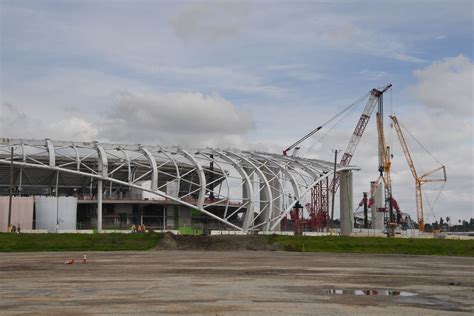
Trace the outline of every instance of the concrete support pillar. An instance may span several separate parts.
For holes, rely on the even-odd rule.
[[[372,229],[383,229],[384,227],[384,215],[383,213],[378,211],[378,209],[383,207],[383,188],[382,183],[378,184],[375,182],[371,182],[371,198],[372,198],[374,202],[371,207],[372,226]]]
[[[352,171],[341,171],[340,174],[340,207],[341,229],[341,236],[348,236],[352,233],[353,227],[353,211],[352,207],[353,203],[353,196],[352,175]]]
[[[103,182],[102,180],[98,180],[97,191],[97,230],[99,233],[102,232],[102,210],[103,190]]]
[[[101,176],[106,177],[108,176],[108,164],[106,151],[104,149],[97,141],[95,144],[97,149],[98,157],[98,172]],[[103,183],[102,179],[98,179],[97,192],[97,228],[98,232],[102,232],[102,210],[103,188]]]

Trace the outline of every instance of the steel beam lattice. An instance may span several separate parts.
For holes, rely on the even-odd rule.
[[[59,189],[63,194],[73,194],[85,199],[120,199],[132,190],[147,192],[173,203],[185,206],[198,211],[224,224],[231,229],[245,232],[278,230],[280,221],[288,215],[296,203],[310,198],[309,193],[314,186],[320,183],[327,186],[327,179],[333,175],[333,163],[320,160],[294,157],[251,151],[188,148],[117,144],[94,142],[75,142],[44,140],[11,139],[3,138],[0,142],[0,191],[8,190],[8,167],[11,162],[10,152],[13,147],[13,163],[15,170],[14,186],[18,194],[39,194],[35,190],[40,190],[47,193],[56,182]],[[356,170],[356,167],[339,165],[335,171]]]

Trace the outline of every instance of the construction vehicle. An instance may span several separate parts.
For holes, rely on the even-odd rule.
[[[446,169],[444,165],[434,169],[420,176],[419,177],[416,169],[409,149],[399,123],[398,119],[395,115],[391,115],[390,117],[392,121],[408,164],[408,165],[415,180],[416,194],[416,205],[417,213],[418,229],[423,232],[425,224],[424,221],[423,198],[422,195],[422,185],[429,182],[446,182],[447,180]],[[442,178],[426,178],[441,170],[442,170],[443,176]]]

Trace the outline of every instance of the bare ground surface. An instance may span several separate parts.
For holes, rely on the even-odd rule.
[[[271,251],[148,251],[144,252],[87,252],[89,264],[64,265],[64,260],[74,257],[79,263],[83,253],[76,252],[32,253],[0,253],[0,314],[80,315],[85,314],[189,314],[222,315],[355,315],[472,315],[474,311],[474,258],[454,257],[355,254],[298,253]],[[353,295],[350,290],[397,290],[417,294],[412,296]],[[346,290],[345,294],[330,294],[333,289]]]
[[[230,235],[217,235],[213,236],[195,235],[175,235],[171,233],[166,233],[156,246],[156,250],[188,250],[237,251],[248,250],[259,251],[268,250],[272,251],[279,250],[284,250],[282,246],[271,244],[266,241],[265,236],[253,235],[242,235],[238,236]]]

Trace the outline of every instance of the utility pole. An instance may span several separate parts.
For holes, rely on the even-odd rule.
[[[331,212],[331,216],[330,223],[332,229],[333,227],[334,218],[334,214],[335,192],[336,190],[332,190],[332,199]],[[338,152],[341,151],[336,149],[332,151],[335,153],[334,162],[333,183],[335,183],[336,176],[337,158]]]
[[[56,206],[56,233],[60,232],[59,231],[59,207],[58,190],[59,172],[58,170],[56,173],[56,184],[55,188]]]
[[[9,196],[9,202],[8,221],[8,231],[10,231],[11,223],[11,217],[12,205],[13,185],[14,182],[13,177],[13,159],[14,149],[15,148],[11,147],[11,156],[10,173],[10,177]]]
[[[363,192],[363,198],[364,216],[364,228],[367,229],[368,227],[368,192]]]
[[[215,198],[214,193],[214,156],[212,153],[210,156],[210,163],[209,167],[210,171],[210,175],[209,192],[209,198],[212,202]]]

